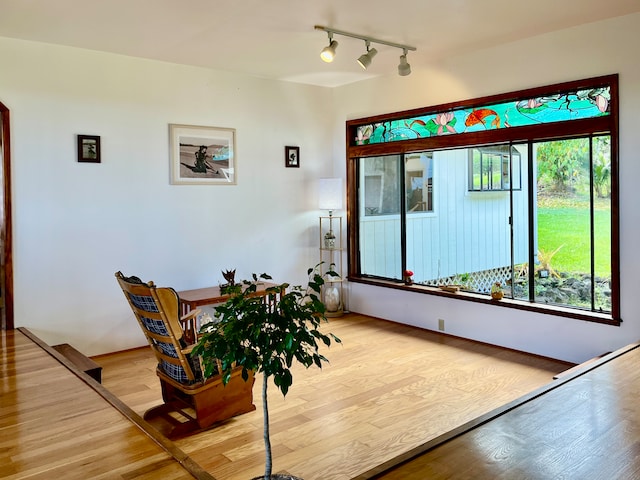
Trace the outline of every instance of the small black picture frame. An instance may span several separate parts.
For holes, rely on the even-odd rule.
[[[300,168],[300,148],[296,146],[285,146],[285,166],[288,168]]]
[[[88,135],[77,135],[77,150],[78,162],[91,163],[101,163],[100,136]]]

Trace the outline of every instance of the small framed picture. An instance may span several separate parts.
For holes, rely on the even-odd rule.
[[[296,146],[285,146],[285,166],[289,167],[300,168],[300,148]]]
[[[77,150],[78,162],[95,163],[101,163],[100,136],[86,135],[77,135]]]

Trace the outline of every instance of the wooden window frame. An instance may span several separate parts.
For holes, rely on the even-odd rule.
[[[622,321],[620,317],[620,266],[618,150],[618,120],[619,116],[618,85],[618,74],[603,76],[457,102],[346,121],[347,202],[348,246],[348,279],[353,282],[411,291],[481,303],[492,303],[490,297],[471,293],[450,294],[433,287],[418,285],[406,285],[399,281],[367,277],[360,274],[359,267],[358,176],[358,159],[364,157],[405,154],[415,152],[487,145],[492,144],[550,140],[575,136],[606,134],[611,135],[611,287],[612,295],[611,313],[606,314],[573,308],[510,299],[500,302],[499,306],[619,326]],[[468,133],[417,138],[386,143],[356,144],[359,126],[429,114],[435,112],[444,112],[463,107],[467,108],[520,99],[541,97],[569,91],[603,87],[610,86],[609,114],[591,118]]]

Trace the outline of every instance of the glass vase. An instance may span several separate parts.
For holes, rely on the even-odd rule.
[[[340,290],[337,285],[331,284],[325,285],[323,300],[326,309],[329,313],[340,311],[341,305]]]

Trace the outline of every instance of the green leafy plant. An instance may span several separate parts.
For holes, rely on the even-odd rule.
[[[454,283],[460,285],[462,289],[468,290],[472,290],[473,288],[471,284],[471,279],[472,281],[471,275],[468,273],[464,273],[460,274],[456,274],[454,278]]]
[[[610,143],[610,136],[594,137],[594,151],[593,156],[594,160],[593,171],[593,177],[594,189],[598,198],[605,198],[610,196],[611,182],[611,166]]]
[[[568,191],[579,179],[580,174],[584,171],[584,166],[588,159],[587,151],[588,143],[583,139],[570,139],[565,140],[545,142],[540,144],[537,151],[537,159],[539,172],[541,176],[552,181],[555,190],[561,192]]]
[[[287,282],[266,289],[266,296],[256,295],[257,281],[272,279],[268,274],[253,275],[253,282],[243,281],[245,288],[235,294],[223,305],[216,307],[216,322],[202,326],[200,339],[193,351],[203,359],[205,377],[216,373],[217,361],[221,362],[221,372],[224,384],[228,383],[234,366],[242,366],[242,376],[247,381],[250,370],[263,374],[262,392],[265,453],[266,458],[264,479],[272,479],[272,455],[269,431],[269,416],[267,398],[268,377],[273,377],[274,384],[285,397],[294,380],[290,371],[294,361],[308,367],[314,365],[321,368],[323,363],[328,361],[319,351],[320,344],[330,346],[332,342],[341,343],[340,339],[331,333],[325,334],[318,330],[322,322],[326,322],[325,307],[320,298],[321,291],[324,281],[317,266],[308,270],[307,287],[297,286],[291,287]]]

